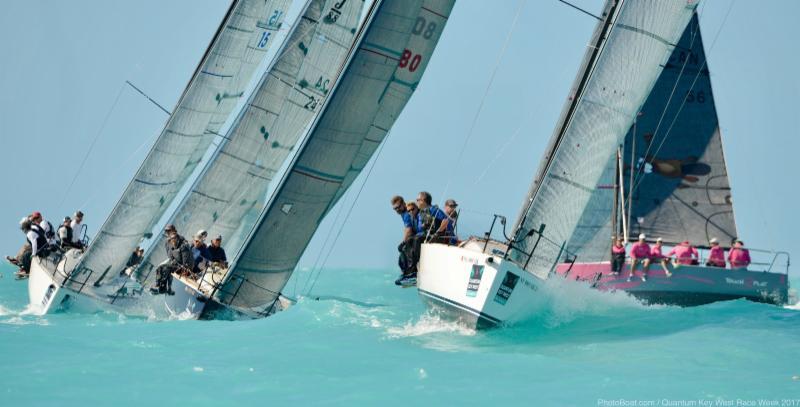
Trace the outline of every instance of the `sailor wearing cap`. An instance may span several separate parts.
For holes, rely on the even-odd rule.
[[[708,260],[707,259],[706,266],[711,267],[719,267],[723,268],[726,266],[725,255],[725,250],[720,246],[717,238],[712,238],[709,242],[711,247]]]
[[[73,231],[70,225],[72,220],[69,216],[66,216],[61,224],[58,229],[58,237],[61,248],[66,250],[73,247],[72,240],[73,242]]]
[[[72,246],[78,248],[83,248],[83,243],[80,238],[81,230],[83,226],[82,222],[84,214],[79,210],[74,213],[73,218],[70,224],[70,228],[72,229]]]
[[[456,209],[458,205],[454,199],[446,199],[444,206],[444,211],[447,217],[443,222],[445,231],[444,236],[447,240],[447,244],[457,244],[457,238],[455,232],[455,228],[458,216],[458,213]]]
[[[168,224],[164,230],[164,234],[167,239],[165,246],[168,258],[168,262],[161,265],[156,269],[156,273],[157,279],[155,285],[149,290],[154,294],[165,294],[174,295],[171,286],[173,272],[182,272],[191,271],[194,267],[191,245],[179,234],[173,224]]]
[[[639,234],[638,242],[633,244],[631,250],[631,267],[629,276],[627,281],[631,281],[634,274],[637,264],[641,263],[643,267],[641,281],[646,281],[647,268],[649,269],[651,248],[646,241],[646,234]]]
[[[663,241],[661,237],[658,237],[654,246],[653,246],[651,250],[650,263],[659,263],[662,267],[667,277],[673,276],[668,267],[668,260],[663,254],[662,250],[663,246]]]
[[[209,259],[212,263],[219,263],[223,268],[227,268],[228,266],[225,250],[221,247],[222,239],[222,235],[218,235],[211,241],[211,245],[208,247]]]

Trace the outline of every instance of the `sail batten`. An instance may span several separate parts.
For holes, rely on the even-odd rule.
[[[588,50],[574,87],[549,146],[518,220],[516,233],[519,249],[512,251],[512,258],[524,263],[534,239],[527,235],[530,230],[538,229],[540,224],[546,224],[549,239],[566,244],[571,239],[599,184],[608,171],[609,159],[628,131],[639,109],[645,101],[694,12],[697,3],[676,0],[653,2],[634,0],[608,1],[604,10],[604,20],[600,21],[593,37],[593,48]],[[527,270],[542,275],[548,273],[562,251],[558,244],[540,248]]]
[[[117,270],[124,266],[131,252],[151,231],[153,227],[169,207],[178,192],[195,169],[212,142],[213,138],[238,102],[258,66],[262,62],[273,42],[268,40],[270,32],[279,28],[291,0],[237,0],[232,3],[205,53],[156,142],[100,230],[98,235],[81,260],[81,270],[104,270],[110,267]],[[109,273],[102,278],[113,278],[117,273]]]

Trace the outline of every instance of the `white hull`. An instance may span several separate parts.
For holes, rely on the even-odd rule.
[[[473,328],[486,328],[516,321],[528,315],[537,297],[537,291],[543,280],[522,269],[510,261],[503,261],[502,256],[483,253],[483,242],[469,241],[461,247],[438,244],[423,244],[419,264],[417,285],[420,296],[431,308],[439,310]]]
[[[32,257],[30,275],[28,281],[28,288],[30,307],[31,312],[36,315],[44,315],[50,312],[66,307],[71,296],[69,291],[62,286],[72,273],[74,267],[78,262],[82,253],[76,250],[70,250],[63,257],[56,267],[50,260],[37,257]]]

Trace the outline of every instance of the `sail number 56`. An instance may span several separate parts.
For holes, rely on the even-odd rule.
[[[411,50],[405,49],[402,54],[398,64],[399,68],[407,68],[411,72],[416,71],[420,64],[422,60],[422,56],[419,54],[414,54]]]

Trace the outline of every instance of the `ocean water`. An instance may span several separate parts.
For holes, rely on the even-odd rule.
[[[107,313],[60,313],[39,317],[26,314],[27,285],[13,279],[11,267],[0,267],[0,405],[349,405],[654,405],[727,405],[777,401],[785,406],[800,404],[800,380],[800,307],[778,307],[739,300],[694,308],[646,307],[623,294],[607,294],[572,285],[545,290],[548,299],[524,321],[507,328],[475,332],[426,312],[414,289],[395,288],[393,270],[323,270],[312,297],[300,297],[297,305],[272,317],[254,321],[156,321]],[[299,271],[285,292],[301,291],[309,271]]]

